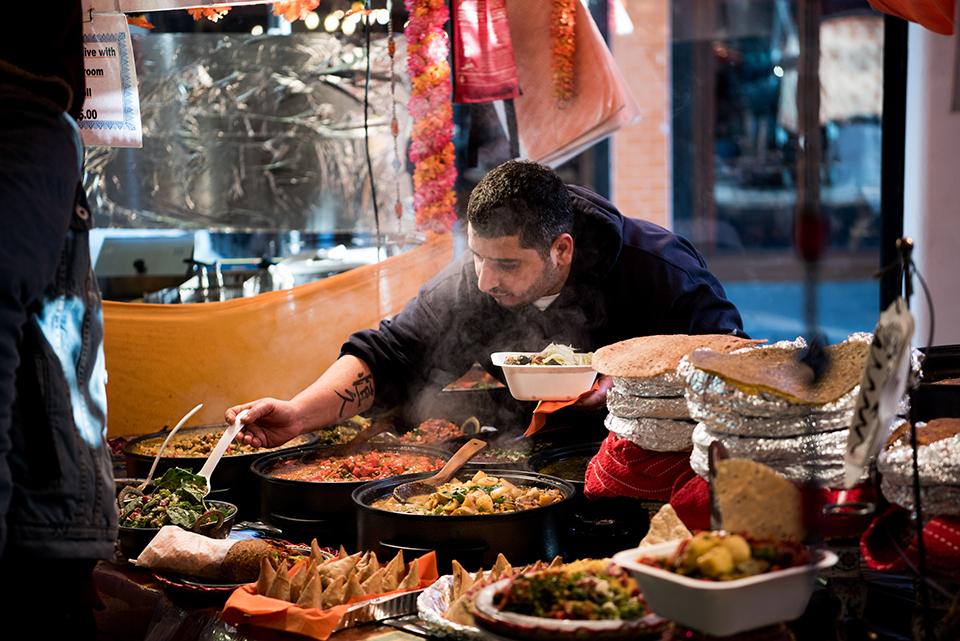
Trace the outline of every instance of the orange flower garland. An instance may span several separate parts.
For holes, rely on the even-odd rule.
[[[203,7],[197,8],[187,9],[188,12],[195,21],[199,21],[205,18],[212,22],[217,22],[229,13],[231,7],[226,5],[222,5],[220,6]]]
[[[407,64],[412,86],[408,109],[414,121],[408,158],[414,163],[414,203],[417,224],[420,228],[436,231],[448,231],[455,220],[456,197],[452,187],[456,179],[455,154],[452,138],[453,134],[452,91],[448,58],[449,42],[444,26],[449,16],[446,0],[406,0],[405,4],[410,17],[405,33],[407,44]]]
[[[576,0],[552,0],[551,35],[553,40],[552,49],[553,83],[555,97],[562,105],[570,101],[574,96],[574,74],[575,28]]]
[[[297,20],[304,20],[308,14],[314,10],[319,6],[320,0],[286,0],[273,3],[273,14],[276,16],[283,16],[288,22],[293,22]]]
[[[319,6],[320,0],[283,0],[273,3],[273,15],[282,17],[291,22],[305,19],[307,15]],[[188,9],[188,13],[197,21],[205,18],[213,22],[220,21],[230,10],[230,5],[218,5],[214,6]]]

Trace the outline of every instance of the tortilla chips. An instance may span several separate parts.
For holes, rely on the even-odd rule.
[[[648,532],[640,542],[640,546],[658,544],[673,540],[689,538],[693,535],[680,519],[671,505],[666,502],[650,520]]]
[[[796,486],[771,468],[748,459],[728,459],[716,461],[716,475],[713,482],[713,490],[724,528],[727,532],[745,534],[758,539],[771,539],[783,541],[802,541],[805,533],[801,492]]]

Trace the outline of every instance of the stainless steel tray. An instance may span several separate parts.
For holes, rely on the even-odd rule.
[[[352,604],[338,625],[334,630],[340,630],[368,623],[376,622],[417,613],[417,599],[424,589],[419,589],[402,593],[380,597]]]

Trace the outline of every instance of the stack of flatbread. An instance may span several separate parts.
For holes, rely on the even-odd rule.
[[[261,572],[256,584],[257,594],[290,602],[305,608],[325,609],[347,603],[360,597],[369,597],[397,590],[411,590],[417,588],[420,582],[417,563],[407,568],[401,551],[389,563],[381,565],[375,553],[370,552],[348,555],[342,547],[336,558],[326,560],[314,543],[313,552],[308,559],[290,568],[285,562],[276,567],[267,559],[261,560]]]
[[[685,392],[691,417],[699,423],[693,433],[692,469],[707,478],[709,445],[721,440],[732,457],[748,458],[775,468],[792,481],[817,483],[829,487],[840,487],[843,481],[843,456],[872,336],[868,334],[853,334],[844,341],[826,348],[830,366],[815,385],[812,370],[798,360],[805,345],[803,339],[723,353],[699,350],[682,359],[677,371],[687,384]]]
[[[960,515],[960,418],[938,418],[926,423],[917,423],[917,461],[923,510],[926,515]],[[878,468],[882,475],[881,490],[887,500],[908,509],[914,509],[913,476],[913,454],[909,434],[910,424],[906,422],[893,433],[878,460]]]
[[[666,452],[689,450],[692,444],[691,438],[696,424],[691,418],[684,395],[685,387],[684,380],[677,374],[676,369],[682,358],[697,349],[707,349],[722,353],[730,352],[759,342],[728,335],[658,335],[629,339],[602,348],[593,355],[592,365],[602,374],[613,377],[613,387],[607,394],[608,416],[605,423],[609,431],[647,450]]]

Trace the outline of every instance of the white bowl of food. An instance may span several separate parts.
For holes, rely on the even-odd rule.
[[[574,400],[592,387],[597,375],[591,364],[592,353],[578,353],[567,346],[559,345],[551,345],[540,352],[498,352],[491,354],[493,364],[502,368],[511,394],[515,399],[529,401],[565,401]]]
[[[625,550],[612,557],[614,562],[629,571],[637,582],[649,606],[654,612],[683,626],[709,635],[724,636],[796,619],[803,614],[811,597],[818,572],[835,564],[838,558],[832,551],[820,549],[809,550],[808,558],[797,557],[798,564],[781,568],[774,563],[766,570],[747,576],[735,572],[728,576],[742,576],[738,578],[705,579],[694,575],[686,576],[666,567],[679,564],[685,549],[693,539],[683,539]],[[701,533],[708,535],[725,536],[725,533]],[[747,568],[754,559],[747,559]],[[752,568],[758,571],[762,565]]]

